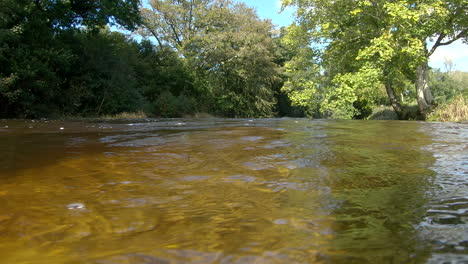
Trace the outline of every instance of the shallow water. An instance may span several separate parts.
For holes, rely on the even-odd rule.
[[[48,121],[0,121],[0,263],[74,263],[118,264],[183,263],[468,263],[468,124],[383,121],[332,121],[297,119],[232,120],[226,119],[146,119],[148,120],[70,122]]]

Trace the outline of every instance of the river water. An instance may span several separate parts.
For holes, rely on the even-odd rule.
[[[335,121],[296,119],[149,119],[118,121],[36,121],[26,120],[0,121],[0,263],[15,264],[93,263],[97,264],[238,263],[468,263],[468,124],[385,121]]]

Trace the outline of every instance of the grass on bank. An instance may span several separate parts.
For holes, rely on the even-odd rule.
[[[460,95],[450,102],[444,104],[439,106],[428,116],[428,120],[431,121],[454,122],[459,122],[468,121],[468,101],[466,97]]]
[[[370,116],[366,118],[369,120],[398,120],[398,117],[391,106],[386,106],[382,105],[374,108]]]
[[[139,112],[125,112],[114,115],[106,115],[99,117],[102,119],[137,119],[146,118],[148,117],[146,113],[142,111],[137,111]]]
[[[141,119],[155,117],[159,117],[161,116],[157,116],[149,115],[149,114],[142,111],[137,111],[139,112],[125,112],[114,115],[105,115],[98,118],[101,119]],[[215,116],[207,113],[201,112],[197,112],[192,114],[187,114],[180,116],[183,118],[193,118],[197,119],[202,118],[215,118]]]
[[[460,95],[451,101],[447,103],[442,104],[435,108],[433,112],[429,115],[428,115],[426,120],[430,121],[453,122],[461,122],[468,121],[468,99],[464,96]],[[381,105],[374,108],[371,115],[365,119],[372,120],[399,120],[398,115],[396,114],[391,106],[385,106]],[[97,119],[117,120],[118,119],[142,119],[152,117],[143,111],[139,111],[137,112],[125,112],[113,115],[106,115],[98,117]],[[416,103],[413,104],[405,105],[402,115],[404,120],[422,120],[418,113],[418,108]],[[188,114],[181,116],[184,118],[213,118],[214,116],[210,114],[201,112],[188,115]],[[76,118],[70,118],[75,120]],[[69,117],[64,119],[70,119]]]
[[[400,114],[400,118],[391,106],[387,106],[383,105],[375,107],[369,117],[366,118],[369,120],[423,120],[424,118],[420,115],[417,103],[416,102],[407,103],[402,106],[402,111]]]
[[[454,122],[464,122],[468,121],[468,97],[460,95],[448,102],[442,104],[436,107],[426,118],[427,121]],[[366,119],[373,120],[397,120],[398,118],[397,114],[393,110],[391,106],[379,106],[374,108],[372,114]],[[404,109],[402,114],[404,120],[423,120],[419,114],[417,103],[404,105]]]

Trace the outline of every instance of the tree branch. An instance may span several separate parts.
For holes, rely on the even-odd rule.
[[[147,30],[150,31],[150,32],[156,39],[160,48],[163,49],[163,47],[162,43],[159,38],[158,35],[153,29],[149,28],[149,26],[146,26]]]
[[[456,36],[451,40],[450,40],[446,42],[440,43],[440,45],[438,46],[448,45],[461,38],[467,33],[467,30],[464,30],[462,31]]]
[[[457,35],[453,38],[445,42],[442,42],[442,40],[445,36],[445,34],[441,34],[431,49],[430,52],[427,53],[427,57],[429,57],[434,53],[436,49],[440,46],[448,45],[460,39],[467,34],[467,30],[463,30]]]
[[[446,35],[442,33],[443,34],[440,34],[437,40],[430,50],[426,55],[427,58],[431,56],[434,53],[438,46],[440,46],[441,41],[445,38]]]
[[[437,47],[451,44],[452,43],[464,36],[467,32],[466,28],[465,30],[463,30],[457,35],[452,39],[446,42],[442,42],[442,41],[446,36],[446,34],[441,34],[434,45],[433,46],[430,51],[426,56],[429,57],[434,53],[437,48]],[[454,20],[458,15],[463,14],[466,5],[461,6],[463,7],[457,9],[453,15],[448,21],[446,25],[450,27]]]

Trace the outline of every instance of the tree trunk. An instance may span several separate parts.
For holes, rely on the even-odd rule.
[[[416,80],[415,84],[417,100],[419,109],[423,117],[431,111],[433,102],[434,102],[434,98],[430,90],[429,81],[429,67],[427,61],[422,63],[417,67],[416,72]]]
[[[385,84],[386,91],[389,98],[392,106],[394,110],[400,119],[402,118],[402,108],[401,104],[398,99],[393,88],[390,80],[388,80]]]

